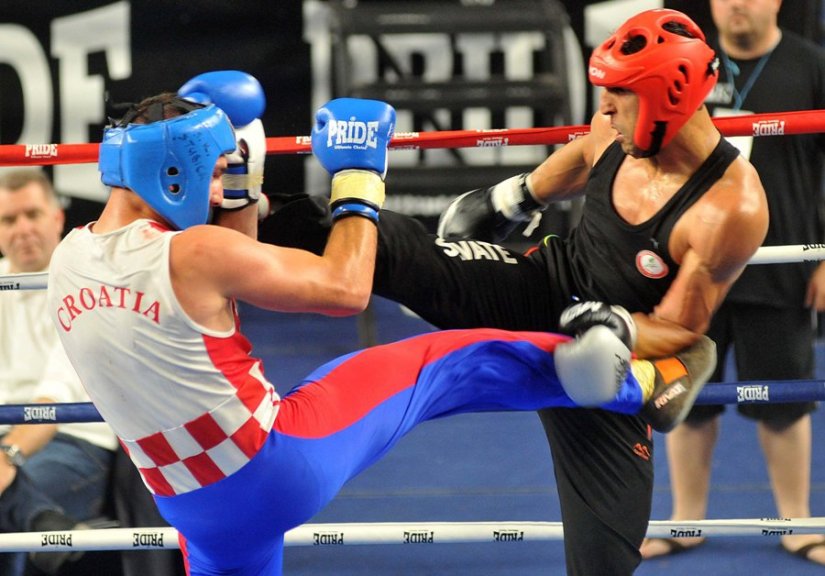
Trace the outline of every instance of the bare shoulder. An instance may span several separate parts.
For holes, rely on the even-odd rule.
[[[765,192],[757,171],[752,164],[740,155],[729,167],[723,177],[719,180],[718,185],[726,191],[725,197],[732,193],[737,195],[742,212],[760,212],[766,207],[767,203]]]
[[[258,243],[238,231],[220,226],[211,225],[197,225],[180,232],[173,238],[170,253],[170,265],[173,276],[180,281],[199,283],[206,283],[213,278],[219,284],[223,276],[230,273],[237,267],[239,258],[247,251],[253,249],[249,245]]]
[[[214,263],[217,257],[237,243],[244,243],[246,239],[255,242],[237,231],[221,226],[207,224],[190,227],[178,233],[172,240],[173,252],[186,259],[191,265],[202,259]]]
[[[543,203],[573,198],[581,194],[591,170],[598,157],[596,153],[596,147],[603,132],[603,128],[597,127],[595,133],[591,123],[591,129],[588,133],[578,137],[557,149],[540,164],[532,173],[530,177],[532,190],[537,200]]]
[[[225,297],[235,297],[245,300],[259,297],[250,293],[265,291],[265,287],[275,288],[285,283],[297,281],[317,264],[319,257],[305,251],[262,243],[236,230],[217,225],[202,225],[189,228],[176,235],[172,242],[170,261],[172,279],[180,286],[208,293],[217,293]]]
[[[717,212],[722,229],[734,233],[746,232],[745,238],[754,238],[761,242],[767,229],[768,219],[768,209],[766,195],[757,171],[747,160],[740,155],[729,167],[721,179],[714,185],[706,196],[705,210]]]
[[[689,221],[689,246],[701,256],[711,270],[717,271],[723,275],[744,265],[761,245],[767,232],[769,215],[765,192],[755,168],[741,156],[730,165],[725,173],[691,209],[692,216]]]
[[[257,242],[236,230],[214,225],[199,225],[187,229],[175,235],[170,250],[170,275],[174,291],[181,306],[193,320],[203,326],[218,330],[229,330],[233,324],[233,318],[227,301],[240,293],[237,284],[245,278],[253,278],[249,271],[261,271],[261,258],[256,258],[258,250]]]
[[[609,117],[600,113],[596,113],[591,119],[590,128],[589,132],[570,141],[566,145],[561,148],[564,156],[580,156],[587,167],[592,167],[604,151],[614,140],[616,136],[616,131],[611,127]]]
[[[594,165],[605,151],[615,139],[617,134],[610,124],[610,120],[608,116],[597,112],[591,119],[591,125],[590,140],[587,152],[589,165]]]
[[[186,243],[197,241],[211,241],[215,238],[225,234],[232,235],[239,234],[235,231],[226,227],[210,224],[203,224],[190,227],[180,232],[176,236],[176,241]]]

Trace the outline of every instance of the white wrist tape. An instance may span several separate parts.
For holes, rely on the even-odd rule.
[[[529,237],[539,224],[541,219],[541,211],[547,206],[536,200],[530,182],[529,173],[523,173],[507,179],[493,187],[491,194],[491,200],[494,210],[500,213],[509,220],[516,222],[530,222],[522,234]]]
[[[332,179],[330,203],[334,204],[347,199],[357,200],[370,204],[379,209],[383,206],[385,195],[385,185],[379,174],[368,170],[348,169],[336,173]]]

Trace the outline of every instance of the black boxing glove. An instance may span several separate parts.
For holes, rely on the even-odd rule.
[[[601,325],[608,327],[631,351],[634,347],[637,333],[635,322],[629,312],[623,307],[616,305],[609,305],[603,302],[593,301],[587,301],[574,304],[566,308],[561,314],[559,324],[559,332],[571,336],[578,337],[594,326]]]
[[[465,239],[469,238],[493,242],[500,242],[506,239],[520,223],[531,222],[524,234],[528,236],[539,222],[544,205],[537,201],[533,195],[529,182],[529,174],[525,173],[509,178],[492,187],[476,189],[465,193],[453,200],[441,216],[438,223],[437,236],[447,239]]]

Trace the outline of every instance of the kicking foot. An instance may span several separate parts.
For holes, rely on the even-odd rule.
[[[825,538],[821,538],[817,540],[803,545],[793,549],[786,544],[784,540],[781,542],[782,549],[790,554],[797,556],[803,559],[819,565],[825,565]]]
[[[695,344],[673,356],[654,360],[634,360],[631,365],[632,372],[644,390],[647,400],[639,414],[656,430],[663,433],[669,432],[685,419],[699,393],[715,369],[716,363],[716,347],[714,342],[703,335]]]
[[[705,542],[705,538],[681,538],[677,539],[661,538],[645,538],[640,548],[642,558],[646,560],[652,558],[677,554],[688,551],[701,545]]]

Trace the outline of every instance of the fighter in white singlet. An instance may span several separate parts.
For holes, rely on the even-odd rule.
[[[251,172],[252,156],[244,130],[251,118],[233,119],[242,127],[235,132],[221,107],[197,105],[169,93],[142,101],[119,125],[108,130],[101,147],[100,170],[112,193],[98,221],[68,233],[51,260],[48,299],[51,314],[69,356],[97,408],[119,436],[166,519],[179,530],[189,575],[280,575],[285,531],[307,521],[332,499],[344,483],[386,453],[406,433],[423,420],[469,411],[520,410],[577,405],[570,397],[588,398],[611,410],[635,414],[660,391],[660,375],[648,361],[638,380],[629,369],[629,344],[613,332],[622,325],[625,337],[633,331],[618,311],[596,306],[581,313],[599,325],[575,339],[555,334],[477,330],[437,332],[353,353],[326,364],[280,400],[239,328],[235,299],[273,310],[352,314],[364,309],[369,298],[376,243],[376,222],[382,199],[387,147],[394,126],[394,110],[382,102],[348,99],[334,100],[318,111],[312,150],[334,177],[332,187],[333,228],[324,256],[261,244],[253,240],[257,209],[251,184],[240,194],[225,195],[221,180],[229,159]],[[210,204],[221,226],[205,225]]]

